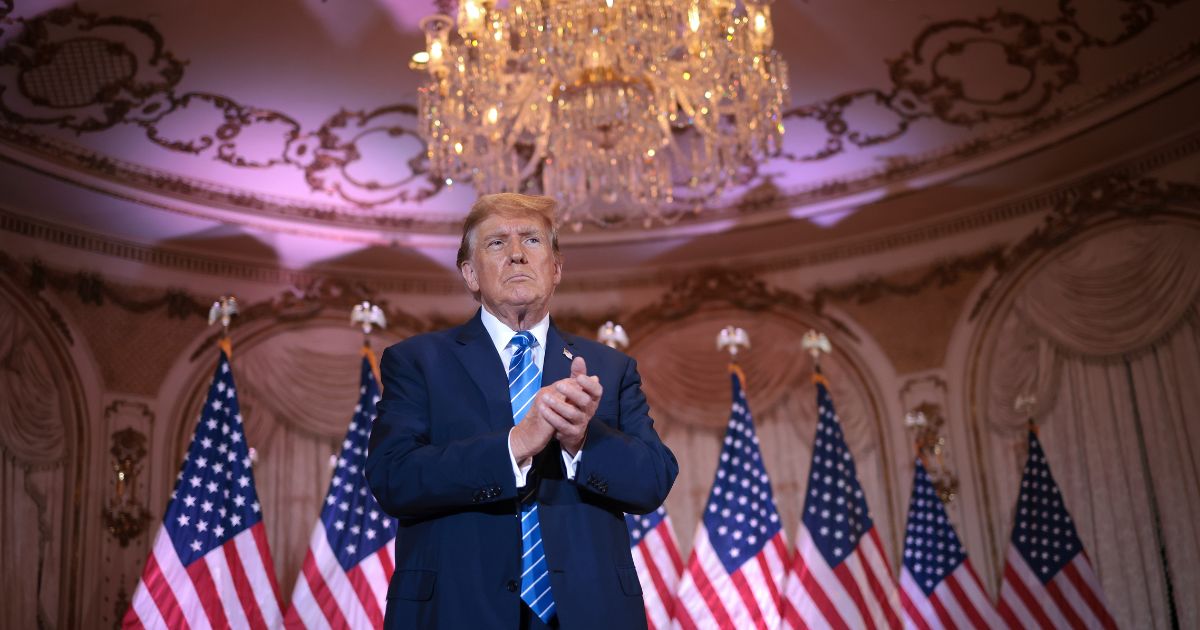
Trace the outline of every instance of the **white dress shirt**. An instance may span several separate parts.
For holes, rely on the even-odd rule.
[[[510,342],[517,333],[483,307],[481,311],[482,322],[496,349],[505,371],[507,371],[515,350]],[[535,343],[532,349],[534,361],[540,371],[543,372],[547,336],[549,327],[549,314],[528,330],[534,337]],[[531,463],[525,466],[519,466],[511,449],[511,429],[508,448],[517,487],[525,486],[528,473],[531,467]],[[572,457],[565,451],[561,452],[568,479],[574,479],[577,466],[582,454],[582,448]]]

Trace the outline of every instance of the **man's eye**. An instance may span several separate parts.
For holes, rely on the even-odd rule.
[[[541,243],[541,239],[538,237],[530,237],[526,239],[526,242],[533,244],[537,244]]]
[[[488,241],[486,246],[489,248],[494,248],[498,247],[502,245],[502,241],[496,239]]]

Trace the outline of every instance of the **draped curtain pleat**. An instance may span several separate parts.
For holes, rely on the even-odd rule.
[[[993,340],[987,389],[990,467],[983,471],[993,482],[996,512],[1005,518],[991,525],[1002,543],[1007,543],[1023,460],[1021,437],[1028,416],[1013,406],[1018,396],[1035,395],[1033,411],[1049,461],[1118,623],[1124,627],[1170,628],[1173,613],[1183,628],[1200,626],[1200,607],[1194,594],[1200,592],[1200,520],[1200,322],[1200,231],[1187,226],[1143,224],[1100,233],[1076,243],[1047,261],[1021,286]]]

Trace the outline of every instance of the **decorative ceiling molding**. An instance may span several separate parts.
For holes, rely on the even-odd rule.
[[[1194,133],[1096,174],[1002,204],[993,205],[893,231],[849,239],[843,242],[776,255],[733,261],[726,268],[756,277],[890,251],[981,229],[1052,208],[1070,207],[1099,181],[1137,181],[1159,168],[1200,153],[1200,133]],[[373,292],[433,295],[457,295],[463,292],[460,278],[449,272],[443,275],[381,274],[350,269],[315,272],[283,268],[271,264],[237,260],[147,245],[36,219],[0,205],[0,231],[69,248],[153,266],[197,274],[298,287],[316,286],[322,283],[361,283]],[[583,293],[618,289],[668,287],[687,282],[695,273],[695,266],[623,273],[567,276],[559,288],[559,293]],[[989,251],[940,263],[945,269],[929,272],[938,277],[979,269],[981,256],[999,265],[1015,254]],[[817,287],[814,300],[845,299],[843,294],[832,288]],[[859,284],[877,283],[875,279],[864,279]]]
[[[410,104],[394,104],[366,111],[339,110],[313,129],[305,129],[294,115],[244,103],[229,95],[177,90],[185,68],[167,48],[152,22],[126,17],[102,17],[72,6],[29,18],[10,18],[24,28],[0,53],[0,70],[17,79],[18,89],[0,92],[0,141],[68,168],[133,188],[266,217],[350,228],[447,234],[457,230],[460,215],[381,208],[386,204],[423,202],[441,191],[444,183],[427,178],[423,144],[416,133],[416,109]],[[915,36],[910,47],[888,63],[891,86],[854,90],[786,112],[787,119],[817,121],[827,136],[811,150],[789,150],[782,159],[802,163],[824,160],[851,149],[877,146],[901,138],[915,121],[929,119],[967,129],[1002,119],[1016,124],[928,154],[895,156],[880,168],[790,190],[779,190],[769,178],[756,180],[735,204],[700,213],[685,224],[774,212],[875,188],[998,152],[1175,72],[1200,57],[1200,38],[1192,41],[1167,59],[1160,59],[1074,103],[1056,105],[1053,97],[1078,82],[1082,53],[1118,47],[1138,37],[1163,17],[1170,3],[1133,0],[1121,3],[1122,31],[1106,38],[1089,31],[1070,0],[1057,3],[1058,14],[1042,20],[1004,9],[984,18],[947,20],[931,24]],[[290,166],[301,170],[310,189],[346,203],[323,203],[265,195],[133,164],[34,132],[44,126],[84,133],[119,125],[141,127],[148,140],[169,151],[208,156],[236,168],[259,169]],[[1003,50],[1008,67],[1028,77],[1024,83],[996,96],[987,96],[967,78],[950,74],[938,64],[952,56],[987,49]],[[408,170],[391,181],[356,180],[349,168],[365,157],[357,142],[376,134],[412,137],[415,149],[405,162]],[[65,75],[54,65],[68,53],[79,53],[107,69],[88,87],[58,85]],[[172,137],[163,122],[190,109],[214,111],[222,122],[215,128]],[[265,134],[278,140],[278,147],[252,155],[239,146],[239,139]],[[893,122],[887,129],[857,128],[853,120],[883,118]]]
[[[1033,232],[1012,247],[992,249],[935,263],[913,281],[899,281],[871,276],[840,285],[816,287],[809,296],[771,286],[751,272],[730,268],[702,268],[676,280],[655,302],[632,311],[580,312],[566,309],[555,314],[556,323],[569,331],[589,337],[606,320],[620,321],[630,330],[650,330],[713,308],[730,308],[755,312],[809,313],[824,320],[834,329],[854,341],[859,339],[846,324],[824,311],[830,302],[870,303],[886,296],[915,296],[932,287],[942,287],[958,283],[964,275],[993,269],[998,273],[981,293],[969,316],[973,319],[1005,276],[1035,254],[1051,250],[1098,223],[1118,219],[1146,220],[1166,214],[1185,214],[1200,218],[1200,185],[1112,175],[1090,179],[1066,197]],[[0,251],[0,271],[40,303],[55,327],[72,344],[71,332],[63,318],[41,294],[48,288],[58,293],[73,293],[82,303],[98,306],[108,302],[132,314],[147,315],[163,311],[167,318],[205,317],[210,303],[180,289],[164,289],[148,297],[145,288],[135,289],[113,282],[96,273],[54,269],[35,259],[20,261]],[[443,329],[460,322],[440,314],[420,316],[391,305],[378,288],[358,280],[317,277],[302,285],[291,285],[273,299],[244,304],[239,315],[240,326],[255,323],[293,323],[313,320],[331,312],[346,312],[364,299],[380,305],[394,329],[411,334]],[[190,358],[196,361],[202,349]]]
[[[1200,220],[1200,184],[1108,175],[1091,179],[1074,189],[1053,208],[1039,227],[1013,246],[1000,252],[992,264],[998,273],[980,294],[970,312],[969,319],[974,320],[988,303],[999,286],[1008,280],[1008,275],[1033,257],[1061,246],[1090,228],[1117,220],[1147,221],[1157,216],[1179,214]]]

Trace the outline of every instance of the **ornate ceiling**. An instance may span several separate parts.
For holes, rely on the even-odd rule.
[[[414,116],[419,75],[406,67],[408,56],[424,46],[417,22],[436,9],[433,2],[280,0],[198,2],[0,0],[0,204],[13,211],[34,211],[46,220],[166,247],[195,248],[300,267],[331,260],[353,267],[399,266],[433,272],[453,260],[451,243],[474,192],[429,179]],[[773,249],[906,227],[971,207],[1010,199],[1032,184],[1048,185],[1200,128],[1193,113],[1170,125],[1147,108],[1187,112],[1200,100],[1200,2],[1160,0],[846,1],[775,0],[776,45],[789,64],[792,106],[786,113],[785,152],[760,166],[740,186],[676,225],[646,230],[639,224],[587,229],[564,240],[579,247],[584,266],[603,267],[617,257],[630,264],[674,264]],[[1115,139],[1101,153],[1071,141],[1099,128]]]

